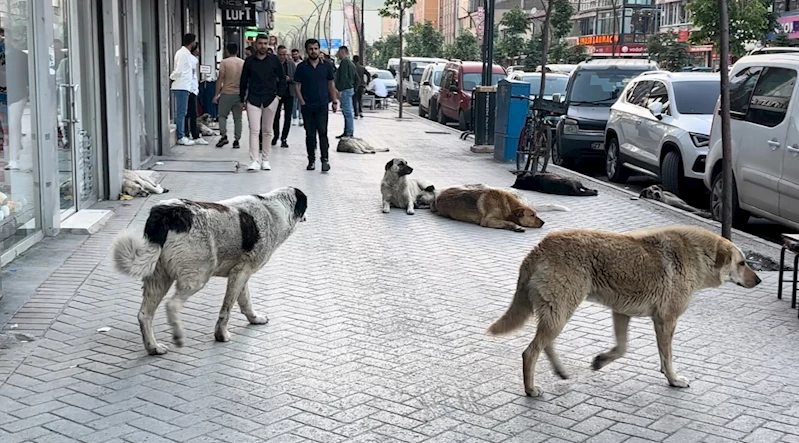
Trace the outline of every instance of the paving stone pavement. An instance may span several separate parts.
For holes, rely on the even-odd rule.
[[[271,172],[224,174],[165,173],[164,184],[172,192],[122,204],[106,227],[91,237],[42,285],[10,322],[40,338],[33,343],[0,351],[6,372],[0,375],[0,441],[159,442],[297,442],[492,442],[589,441],[593,442],[694,441],[799,442],[799,321],[787,300],[776,300],[776,273],[762,273],[764,282],[752,291],[732,286],[699,292],[679,324],[675,340],[675,367],[693,381],[687,390],[670,389],[661,373],[651,324],[643,318],[631,321],[629,355],[596,373],[588,368],[592,357],[613,345],[610,312],[586,302],[558,338],[559,351],[572,378],[557,380],[543,358],[537,375],[547,394],[537,400],[523,396],[520,354],[533,335],[534,325],[505,338],[488,337],[483,331],[504,311],[511,300],[520,260],[546,233],[565,228],[583,227],[620,231],[649,226],[700,222],[603,187],[596,198],[561,197],[528,193],[534,202],[564,204],[573,211],[545,213],[546,227],[521,233],[488,229],[444,219],[422,210],[410,217],[401,210],[381,214],[379,184],[387,160],[400,155],[415,168],[414,175],[432,180],[437,186],[478,182],[507,187],[513,176],[487,156],[472,154],[456,134],[429,134],[442,128],[416,119],[398,121],[383,111],[356,122],[356,134],[392,151],[374,155],[331,154],[331,173],[306,172],[302,130],[293,127],[289,149],[273,148]],[[265,191],[285,185],[297,186],[309,195],[308,219],[249,283],[257,310],[271,317],[268,325],[251,327],[237,311],[232,318],[230,343],[214,343],[213,333],[225,280],[215,279],[188,301],[182,312],[187,344],[160,357],[149,357],[143,349],[136,317],[140,300],[140,282],[114,272],[107,255],[113,237],[127,228],[141,232],[150,206],[167,197],[212,200]],[[185,154],[197,158],[246,159],[246,143],[240,152],[210,147],[186,148]],[[163,308],[156,314],[156,336],[165,344],[171,343]],[[341,115],[331,115],[331,135],[341,130]]]

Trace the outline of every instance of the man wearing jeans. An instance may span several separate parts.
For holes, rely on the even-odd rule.
[[[219,126],[221,138],[215,147],[222,148],[229,142],[227,136],[227,117],[232,111],[234,122],[234,136],[233,149],[238,149],[242,131],[242,108],[240,100],[240,79],[244,63],[242,59],[238,57],[238,44],[229,42],[226,47],[227,56],[220,62],[219,75],[216,84],[216,94],[213,102],[218,104],[219,114]]]
[[[240,99],[242,103],[246,103],[250,134],[250,157],[251,163],[247,171],[272,170],[269,162],[270,142],[273,135],[273,124],[279,101],[278,92],[285,88],[286,80],[277,56],[268,54],[268,37],[263,34],[259,34],[256,39],[256,52],[245,60],[240,81]],[[263,132],[262,140],[259,144],[260,133]]]
[[[296,94],[301,107],[306,135],[306,145],[309,163],[306,169],[310,171],[315,169],[315,155],[317,134],[319,138],[322,171],[326,172],[330,170],[328,159],[329,143],[327,131],[328,121],[328,104],[332,102],[334,113],[338,108],[337,94],[334,84],[334,76],[331,64],[323,61],[320,57],[320,48],[319,41],[315,39],[310,39],[305,42],[305,48],[308,58],[297,66],[294,79]]]
[[[195,143],[186,136],[185,120],[187,115],[190,91],[192,91],[192,85],[198,84],[197,69],[198,60],[191,54],[196,44],[196,35],[188,33],[183,36],[182,42],[183,46],[176,52],[174,59],[174,69],[169,78],[172,82],[171,89],[175,99],[176,110],[175,119],[177,144],[184,145],[194,145]]]
[[[356,67],[349,58],[349,52],[347,46],[341,46],[337,55],[340,61],[339,66],[335,73],[335,86],[340,95],[342,112],[344,116],[344,132],[336,138],[349,137],[353,137],[354,133],[354,119],[353,100],[355,89],[358,83]]]

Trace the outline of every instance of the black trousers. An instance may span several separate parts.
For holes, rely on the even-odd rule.
[[[186,118],[186,124],[187,134],[191,135],[191,138],[196,139],[200,138],[199,130],[197,124],[197,97],[194,93],[190,93],[188,103]]]
[[[291,114],[292,116],[294,98],[289,96],[281,99],[276,110],[273,126],[273,132],[275,141],[280,134],[280,141],[286,141],[289,134],[291,123]],[[282,132],[280,131],[281,109],[283,112],[283,127]]]
[[[312,108],[302,107],[301,110],[304,122],[304,128],[306,132],[306,146],[309,162],[315,161],[315,154],[318,134],[321,162],[328,162],[329,143],[327,131],[328,131],[328,109],[325,105],[324,107]]]
[[[363,87],[359,87],[355,89],[355,93],[353,96],[353,102],[354,116],[358,116],[362,115],[362,100],[365,88]]]

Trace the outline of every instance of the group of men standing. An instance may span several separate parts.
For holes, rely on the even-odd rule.
[[[322,172],[329,171],[329,142],[327,133],[329,109],[336,113],[340,100],[345,123],[344,132],[336,138],[354,137],[354,118],[363,118],[361,100],[370,76],[357,58],[350,60],[348,48],[342,47],[338,50],[339,68],[320,49],[319,41],[311,38],[305,42],[306,59],[302,59],[298,50],[292,49],[290,59],[288,48],[277,46],[275,54],[266,35],[256,37],[255,46],[246,48],[246,59],[238,57],[239,47],[234,43],[226,44],[226,55],[220,64],[214,100],[218,105],[221,138],[216,146],[222,148],[228,144],[227,118],[232,113],[234,122],[233,148],[238,150],[242,131],[242,113],[246,110],[249,126],[250,164],[247,171],[272,170],[269,161],[270,148],[280,142],[283,148],[289,148],[287,140],[291,125],[304,125],[308,160],[307,170],[314,170],[316,166],[316,146],[318,141]],[[184,103],[189,104],[185,93],[172,87],[177,105],[176,124],[179,144],[185,136],[181,117],[186,115]],[[185,53],[196,49],[195,36],[188,34],[184,40],[184,47],[175,55],[175,65],[185,60]],[[196,82],[196,73],[189,73],[195,76],[184,83]],[[184,69],[181,75],[186,75],[189,69]],[[283,119],[282,131],[280,124],[282,113]],[[197,63],[190,67],[196,71]]]

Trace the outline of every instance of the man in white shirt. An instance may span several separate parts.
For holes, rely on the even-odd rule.
[[[174,96],[176,108],[175,120],[177,144],[184,145],[194,145],[195,143],[186,136],[186,129],[185,122],[188,109],[189,99],[190,93],[197,88],[198,82],[197,70],[198,64],[198,59],[193,56],[192,52],[196,45],[196,35],[189,33],[184,35],[182,41],[183,45],[176,53],[174,59],[174,69],[169,78],[172,82],[171,89]]]
[[[366,88],[367,92],[380,98],[386,98],[388,94],[387,89],[384,82],[380,79],[379,79],[377,74],[372,74],[372,80]]]

